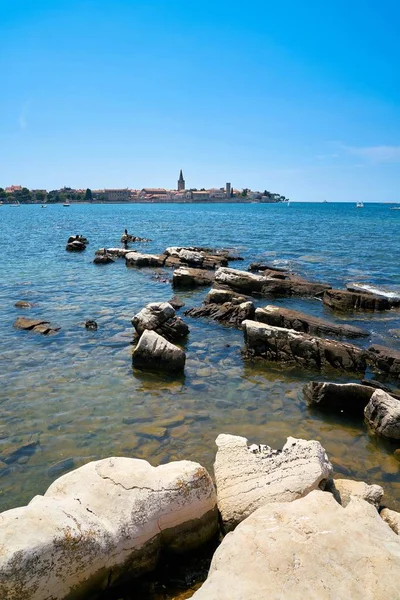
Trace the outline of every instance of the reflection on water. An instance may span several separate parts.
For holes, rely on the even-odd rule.
[[[153,270],[126,269],[123,260],[101,268],[91,263],[97,247],[116,245],[125,226],[135,234],[152,238],[153,242],[138,247],[150,252],[161,252],[166,246],[197,244],[240,248],[246,262],[230,265],[245,269],[254,260],[288,261],[301,274],[342,286],[358,277],[377,285],[400,290],[400,279],[394,257],[400,252],[400,221],[383,206],[365,208],[362,216],[348,207],[331,205],[299,205],[289,212],[280,206],[88,206],[72,206],[68,212],[55,205],[40,213],[40,207],[26,206],[19,211],[3,208],[0,230],[6,250],[3,256],[0,306],[0,510],[27,503],[32,496],[43,492],[54,478],[91,460],[117,455],[145,458],[155,465],[172,460],[193,459],[212,469],[217,435],[222,432],[242,435],[253,441],[281,448],[288,435],[321,440],[335,466],[336,473],[384,485],[387,503],[400,510],[400,464],[392,457],[397,445],[372,436],[362,422],[340,415],[330,415],[307,408],[302,395],[302,385],[313,378],[312,374],[256,363],[244,363],[241,356],[243,333],[202,320],[186,319],[190,327],[185,375],[180,378],[131,371],[132,332],[130,318],[149,301],[168,300],[173,294],[170,284],[153,278]],[[400,341],[388,332],[400,328],[399,314],[393,311],[379,315],[353,315],[345,321],[370,329],[373,341],[400,348]],[[13,321],[20,315],[45,318],[62,329],[51,338],[13,329]],[[319,301],[280,299],[276,303],[340,321],[344,316],[329,314]],[[64,251],[67,236],[79,231],[91,241],[85,253],[74,256]],[[190,306],[199,305],[207,292],[207,288],[178,294]],[[14,303],[21,298],[37,304],[25,312],[14,308]],[[24,249],[14,246],[15,229],[25,231]],[[95,319],[100,327],[94,332],[84,329],[86,319]],[[393,250],[388,258],[385,248],[390,243]],[[341,220],[341,233],[336,229],[339,216]],[[370,345],[368,339],[356,343]],[[271,303],[257,300],[258,305]]]

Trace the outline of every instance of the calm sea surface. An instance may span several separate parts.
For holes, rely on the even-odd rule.
[[[17,451],[7,463],[0,462],[0,511],[29,502],[33,495],[43,493],[54,478],[89,461],[119,455],[145,458],[155,465],[169,460],[194,459],[212,470],[216,436],[221,432],[244,435],[251,441],[281,447],[288,435],[321,440],[334,464],[336,473],[384,485],[388,504],[400,510],[400,465],[392,455],[397,445],[382,440],[369,433],[362,421],[338,415],[329,416],[307,408],[302,395],[303,384],[319,375],[243,363],[240,352],[244,341],[242,332],[202,320],[185,318],[190,327],[185,375],[177,379],[133,372],[131,362],[132,316],[148,302],[167,300],[173,295],[171,284],[159,279],[172,278],[172,270],[127,270],[124,259],[103,267],[93,265],[94,251],[103,246],[118,246],[123,229],[154,241],[131,247],[158,254],[171,245],[197,245],[235,248],[245,259],[229,266],[244,269],[255,259],[292,267],[298,274],[341,287],[350,282],[364,282],[400,293],[400,211],[389,210],[389,205],[367,204],[359,211],[354,204],[295,204],[287,205],[93,205],[49,206],[45,211],[38,206],[0,206],[1,257],[0,302],[0,458]],[[380,314],[356,314],[345,321],[368,328],[372,333],[371,339],[355,343],[366,345],[375,342],[399,348],[400,312],[391,311]],[[61,327],[60,333],[50,338],[14,329],[12,325],[19,315],[44,318]],[[317,300],[279,299],[275,303],[337,320]],[[72,254],[65,252],[67,237],[73,234],[83,234],[91,242],[83,254]],[[200,305],[208,289],[179,293],[187,307]],[[16,300],[27,300],[37,305],[28,311],[14,308]],[[94,318],[100,326],[97,332],[85,331],[84,321]],[[271,302],[256,300],[259,307]]]

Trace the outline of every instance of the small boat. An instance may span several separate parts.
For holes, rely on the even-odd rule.
[[[70,205],[71,204],[67,201],[63,203],[64,208],[65,207],[69,207]]]
[[[42,208],[47,208],[47,205],[46,204],[42,204],[41,207]]]
[[[395,207],[390,207],[390,210],[400,210],[400,206],[393,206]]]
[[[356,208],[364,208],[364,205],[362,201],[358,202],[357,201]]]
[[[20,203],[17,199],[17,201],[9,205],[12,207],[20,207]]]

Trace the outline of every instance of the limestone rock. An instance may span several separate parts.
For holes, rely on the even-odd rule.
[[[381,518],[387,523],[396,534],[400,535],[400,513],[386,508],[384,508],[380,513]]]
[[[110,458],[88,464],[63,476],[51,485],[44,496],[36,496],[28,506],[6,511],[0,515],[0,599],[5,600],[28,600],[87,598],[93,592],[118,583],[126,576],[134,577],[154,568],[161,550],[183,552],[197,547],[209,539],[217,530],[216,498],[212,481],[206,470],[197,463],[185,461],[171,463],[154,468],[144,460],[125,458]]]
[[[307,404],[332,410],[353,414],[363,415],[364,409],[374,392],[374,388],[353,383],[341,384],[337,384],[329,382],[319,382],[313,381],[304,385],[303,391]]]
[[[185,304],[178,296],[174,295],[168,302],[175,310],[179,310],[181,308],[185,306]]]
[[[97,256],[106,254],[117,258],[123,258],[129,253],[136,252],[131,250],[123,248],[101,248],[97,250],[96,249],[95,255]]]
[[[100,265],[113,263],[115,262],[113,258],[107,254],[102,254],[104,255],[96,255],[93,261],[94,264],[96,264]]]
[[[232,290],[219,288],[212,288],[208,293],[204,301],[205,304],[223,304],[227,302],[232,302],[236,304],[239,304],[246,301],[250,299],[248,295],[240,294]]]
[[[367,421],[371,428],[378,434],[391,439],[400,439],[400,400],[394,398],[382,390],[375,390],[369,402],[365,408],[364,414]]]
[[[135,267],[139,268],[144,267],[154,267],[163,266],[164,262],[163,258],[157,255],[147,254],[136,252],[129,252],[125,254],[126,266],[129,267]]]
[[[86,244],[77,240],[72,241],[74,242],[67,243],[66,248],[67,251],[72,252],[80,252],[85,250],[86,248]]]
[[[295,275],[289,274],[286,279],[279,278],[275,275],[266,277],[262,290],[262,295],[265,296],[284,297],[289,296],[314,297],[319,297],[323,295],[325,291],[331,289],[330,285],[323,283],[307,281]]]
[[[331,492],[338,503],[345,507],[348,505],[352,496],[363,499],[373,505],[377,509],[378,509],[385,491],[378,485],[368,485],[367,483],[359,481],[343,479],[330,479],[325,487],[325,491]]]
[[[139,336],[146,330],[153,330],[170,341],[177,341],[187,336],[189,332],[189,328],[180,317],[176,317],[174,308],[168,302],[150,303],[132,318],[132,323]]]
[[[245,320],[242,325],[246,347],[244,354],[245,358],[252,358],[259,357],[271,361],[279,362],[286,365],[296,365],[304,368],[320,371],[330,368],[357,373],[364,373],[366,366],[366,353],[361,349],[353,345],[344,342],[315,337],[289,329],[272,326],[250,320]]]
[[[215,276],[214,272],[205,269],[182,267],[180,267],[174,271],[173,276],[173,286],[181,288],[188,288],[200,286],[208,286],[212,284]]]
[[[231,302],[227,302],[223,304],[217,304],[205,303],[201,306],[192,308],[186,311],[185,315],[196,318],[199,317],[208,317],[224,324],[240,328],[243,321],[245,320],[254,318],[255,312],[255,308],[253,303],[249,301],[238,304]]]
[[[388,310],[394,306],[393,301],[386,297],[380,296],[370,293],[363,293],[352,291],[331,289],[326,291],[323,296],[323,303],[330,308],[337,311],[369,310],[374,311]]]
[[[360,499],[353,497],[345,509],[335,501],[332,495],[321,491],[313,491],[305,497],[290,503],[279,503],[263,506],[237,527],[234,532],[226,536],[214,555],[207,580],[199,590],[192,596],[193,600],[385,600],[399,598],[400,540],[383,521],[374,507]]]
[[[269,502],[292,501],[305,495],[317,487],[332,474],[332,468],[324,449],[318,441],[308,441],[289,437],[282,450],[273,450],[267,446],[247,446],[247,438],[222,434],[217,437],[216,443],[218,448],[214,468],[217,490],[218,506],[225,528],[230,530],[261,506]]]
[[[368,348],[369,360],[371,362],[373,369],[395,380],[400,380],[400,351],[380,345],[374,345]]]
[[[19,301],[18,301],[13,305],[17,308],[31,308],[35,306],[33,303],[26,301],[21,300]]]
[[[257,308],[256,313],[255,320],[274,326],[282,327],[319,336],[356,337],[368,337],[370,333],[360,328],[344,324],[338,324],[294,310],[288,309],[278,306],[269,305],[263,308]]]
[[[229,268],[219,268],[215,274],[215,280],[217,284],[228,287],[235,291],[243,292],[248,294],[261,293],[262,288],[265,283],[265,277],[262,275],[258,275],[245,271]]]
[[[141,336],[137,345],[132,354],[133,366],[139,368],[156,370],[160,369],[168,371],[183,371],[186,358],[185,352],[180,348],[171,343],[154,331],[149,330],[145,330]]]

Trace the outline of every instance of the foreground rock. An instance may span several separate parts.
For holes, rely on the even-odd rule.
[[[187,336],[189,332],[189,328],[180,317],[176,316],[174,308],[167,302],[150,303],[132,318],[132,324],[139,336],[146,330],[152,330],[170,341],[177,341]]]
[[[36,496],[28,506],[7,511],[0,515],[0,596],[3,600],[56,600],[89,597],[91,592],[115,585],[125,578],[137,576],[154,568],[161,550],[183,552],[197,547],[212,537],[217,529],[216,497],[212,481],[206,470],[197,463],[186,461],[175,462],[155,468],[145,461],[127,458],[110,458],[88,464],[56,480],[43,496]]]
[[[305,495],[317,487],[331,475],[332,468],[324,449],[318,441],[308,441],[289,437],[282,450],[273,450],[267,446],[255,445],[248,447],[246,438],[232,435],[220,434],[216,441],[218,449],[214,466],[217,490],[218,506],[224,526],[229,531],[258,508],[269,502],[290,502]]]
[[[385,492],[382,487],[378,485],[369,485],[365,482],[343,479],[330,479],[325,487],[325,491],[331,492],[338,503],[344,507],[348,505],[352,496],[362,499],[369,503],[378,509]]]
[[[193,600],[254,600],[258,599],[281,600],[385,600],[399,598],[400,548],[400,539],[381,518],[375,508],[361,499],[352,498],[346,509],[339,505],[330,493],[313,491],[305,497],[290,503],[269,504],[256,511],[231,534],[226,536],[214,555],[207,580],[193,596]]]
[[[173,286],[179,288],[191,288],[199,286],[209,286],[213,283],[215,276],[213,271],[203,269],[195,268],[180,267],[175,269],[173,275]]]
[[[291,274],[275,273],[266,277],[267,270],[263,275],[228,268],[220,268],[216,271],[215,278],[215,282],[220,285],[225,286],[235,291],[254,295],[269,296],[308,296],[312,297],[322,295],[326,289],[330,289],[331,286],[323,283],[313,283]]]
[[[400,351],[389,348],[379,345],[372,345],[368,350],[369,356],[369,360],[373,368],[373,369],[386,376],[395,380],[400,380]]]
[[[31,331],[45,335],[51,335],[57,333],[61,328],[52,326],[49,322],[39,319],[30,319],[23,317],[18,317],[14,323],[14,327],[18,329]]]
[[[269,361],[278,362],[288,366],[296,365],[306,369],[321,371],[329,368],[356,373],[364,373],[366,366],[366,354],[362,349],[347,343],[315,337],[289,329],[275,327],[247,319],[242,325],[246,347],[244,354],[245,358],[254,358],[259,357]]]
[[[323,296],[323,304],[335,311],[346,312],[356,310],[365,310],[376,311],[387,310],[400,305],[400,301],[370,293],[364,293],[353,291],[331,289],[326,291]]]
[[[345,413],[363,415],[364,410],[374,392],[374,388],[354,383],[341,384],[320,382],[313,381],[304,385],[303,390],[304,396],[308,405],[315,406],[319,408],[327,409]]]
[[[365,330],[350,325],[342,324],[337,324],[302,312],[271,305],[261,308],[257,308],[255,320],[275,326],[286,328],[319,336],[355,337],[367,337],[371,334]]]
[[[132,354],[133,366],[137,368],[155,370],[162,370],[174,372],[183,370],[185,365],[186,357],[185,352],[180,348],[171,343],[154,331],[145,330],[141,336],[137,345]]]
[[[375,390],[369,402],[365,408],[364,415],[370,427],[378,434],[391,439],[400,439],[400,401],[382,390]]]
[[[157,255],[147,254],[132,251],[125,254],[126,266],[129,267],[135,267],[139,268],[146,267],[158,267],[163,266],[164,262],[163,258]]]
[[[186,311],[185,315],[196,318],[201,317],[207,317],[224,324],[240,328],[244,320],[249,319],[253,319],[255,314],[255,308],[253,303],[249,301],[238,304],[234,302],[228,302],[221,304],[204,303],[201,307],[195,307]]]

